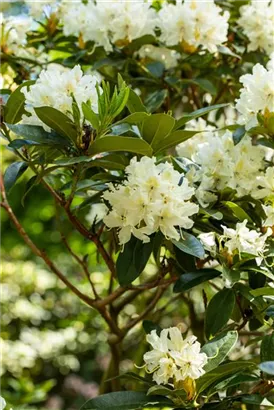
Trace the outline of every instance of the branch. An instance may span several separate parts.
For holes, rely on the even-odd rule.
[[[14,224],[16,229],[23,239],[33,252],[36,255],[44,260],[47,265],[71,291],[75,294],[82,300],[90,306],[94,308],[94,300],[89,297],[78,290],[63,274],[53,263],[49,258],[46,253],[38,248],[30,238],[18,220],[8,202],[4,186],[2,174],[0,177],[0,186],[2,197],[2,201],[0,205],[6,210],[11,220]]]

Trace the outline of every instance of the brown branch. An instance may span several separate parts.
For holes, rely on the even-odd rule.
[[[7,199],[2,176],[1,174],[0,179],[0,186],[2,197],[1,207],[3,207],[7,212],[11,220],[14,224],[16,229],[23,239],[33,252],[34,254],[43,259],[52,272],[54,272],[65,285],[82,300],[90,306],[94,308],[94,300],[89,297],[78,290],[63,274],[54,264],[49,258],[46,253],[38,248],[30,238],[18,220],[10,206]]]

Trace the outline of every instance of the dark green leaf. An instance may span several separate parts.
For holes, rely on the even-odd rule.
[[[117,392],[105,394],[90,400],[81,407],[81,410],[141,410],[145,408],[154,408],[152,407],[163,408],[169,406],[173,406],[173,402],[170,400],[161,396],[147,396],[145,392],[127,391]]]
[[[194,83],[198,85],[204,90],[208,92],[212,95],[216,95],[217,91],[217,90],[213,83],[207,79],[205,78],[195,78],[194,81]]]
[[[5,122],[9,123],[10,124],[15,124],[20,121],[25,111],[24,107],[25,103],[25,97],[21,90],[23,87],[27,87],[35,83],[35,81],[26,81],[17,88],[10,96],[5,107]]]
[[[266,315],[272,318],[274,317],[274,305],[272,305],[268,307],[265,312]]]
[[[163,141],[170,133],[173,128],[175,123],[175,119],[169,115],[165,114],[153,114],[146,119],[143,123],[142,130],[142,136],[153,148]]]
[[[187,140],[193,136],[199,133],[200,132],[195,131],[181,130],[177,130],[175,131],[174,131],[170,134],[163,140],[158,143],[156,147],[154,147],[154,150],[156,154],[169,148],[171,148]]]
[[[221,272],[218,271],[213,269],[202,269],[195,272],[193,272],[182,274],[179,279],[175,283],[173,291],[176,293],[183,292],[188,290],[206,281],[216,278],[216,277],[221,275]]]
[[[204,371],[208,372],[214,369],[220,365],[225,359],[235,345],[238,339],[238,335],[237,331],[231,331],[224,334],[219,335],[219,336],[212,339],[202,347],[201,351],[207,354],[208,358],[208,363],[204,367]]]
[[[99,127],[99,120],[98,116],[87,103],[82,103],[82,109],[85,119],[90,122],[90,123],[94,129],[98,129]]]
[[[165,70],[165,68],[164,64],[158,61],[157,61],[146,64],[146,67],[152,75],[158,78],[162,77],[163,74]]]
[[[128,285],[131,283],[141,274],[145,267],[151,254],[153,246],[153,242],[152,240],[148,243],[143,243],[138,238],[132,237],[130,241],[125,244],[124,249],[119,255],[117,261],[117,276],[119,283],[123,286]]]
[[[240,126],[242,127],[238,127],[233,133],[233,140],[235,145],[237,145],[242,139],[245,136],[246,130],[244,126]]]
[[[203,259],[205,255],[204,249],[200,241],[194,236],[184,231],[182,232],[183,238],[179,241],[172,240],[172,243],[178,248],[182,251],[186,253],[196,257],[200,259]]]
[[[144,320],[142,324],[145,332],[147,334],[151,333],[152,330],[156,330],[157,334],[160,335],[162,328],[157,324],[156,324],[149,320]]]
[[[145,106],[143,104],[139,96],[131,89],[130,88],[129,96],[126,104],[128,108],[131,113],[140,112],[147,112],[147,110]]]
[[[164,102],[168,95],[168,90],[166,89],[161,89],[163,90],[156,91],[148,95],[148,96],[145,101],[145,104],[147,108],[148,112],[155,112]]]
[[[198,118],[205,115],[214,110],[216,110],[227,106],[230,104],[218,104],[216,105],[211,106],[203,108],[202,108],[191,113],[183,115],[177,122],[175,128],[175,129],[179,129],[180,128],[188,122],[193,119]]]
[[[54,145],[59,145],[68,146],[69,144],[68,140],[58,135],[53,132],[49,133],[44,130],[43,127],[31,125],[19,124],[7,124],[10,130],[19,136],[26,138],[27,141],[32,141],[39,144]]]
[[[35,111],[40,120],[49,127],[55,131],[59,134],[70,139],[75,142],[77,138],[77,132],[73,123],[66,115],[52,107],[45,106],[41,107],[35,108]]]
[[[22,174],[25,172],[28,167],[27,163],[22,161],[18,161],[11,164],[6,170],[4,176],[4,184],[6,192],[8,193]]]
[[[263,340],[262,340],[260,353],[261,361],[263,362],[274,361],[274,332],[271,333],[273,334],[264,336]]]
[[[94,143],[91,145],[89,153],[93,155],[100,153],[108,152],[121,151],[131,152],[143,155],[152,156],[152,149],[147,142],[141,139],[132,137],[112,136],[106,136],[101,138],[96,139]]]
[[[231,316],[234,308],[235,302],[235,295],[233,290],[231,289],[224,288],[216,294],[213,297],[210,301],[206,310],[205,321],[205,333],[207,338],[209,339],[225,326]],[[222,312],[218,314],[215,312]]]
[[[112,125],[117,126],[115,125],[126,123],[132,125],[138,124],[141,122],[142,122],[148,118],[150,114],[148,114],[145,112],[135,112],[131,114],[119,121]]]

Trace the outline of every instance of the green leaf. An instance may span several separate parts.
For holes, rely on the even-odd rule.
[[[261,368],[259,369],[265,373],[272,375],[274,375],[274,361],[269,361],[261,363],[260,363],[258,367]]]
[[[168,90],[166,89],[161,89],[163,90],[156,91],[148,95],[148,96],[145,101],[145,102],[148,112],[153,112],[160,108],[161,106],[164,102],[168,95]]]
[[[226,333],[212,339],[202,347],[201,351],[208,356],[208,362],[203,369],[207,372],[211,371],[219,366],[225,359],[230,352],[234,347],[238,339],[238,335],[237,331],[231,331]]]
[[[231,289],[224,288],[213,296],[213,297],[210,301],[206,310],[205,319],[205,333],[207,338],[209,339],[225,326],[231,316],[234,308],[235,302],[235,295],[233,290]],[[222,312],[218,314],[217,312]]]
[[[183,238],[179,241],[172,240],[172,242],[177,248],[186,253],[196,257],[200,259],[203,259],[205,255],[204,249],[200,241],[194,236],[184,231],[182,232]]]
[[[131,152],[143,155],[150,156],[152,155],[152,149],[147,142],[141,139],[132,137],[112,136],[106,136],[95,140],[93,144],[91,145],[90,149],[89,154],[94,155],[100,153],[107,152],[122,151]]]
[[[158,144],[154,149],[155,153],[157,154],[160,152],[173,147],[187,140],[193,136],[199,133],[199,131],[177,130],[170,134],[164,139],[161,142],[160,140]]]
[[[250,291],[250,294],[255,297],[262,296],[274,296],[274,288],[268,287],[263,287],[261,288],[255,289]]]
[[[28,167],[28,163],[21,161],[17,161],[19,162],[15,162],[8,166],[8,167],[5,172],[4,177],[4,184],[6,192],[8,193],[22,174],[25,172]]]
[[[167,387],[160,385],[153,385],[148,389],[147,394],[148,396],[155,395],[165,396],[172,395],[172,394],[174,391]]]
[[[157,324],[149,320],[144,320],[142,324],[144,330],[146,334],[152,333],[151,332],[152,330],[156,330],[157,334],[160,335],[162,328]]]
[[[141,274],[145,267],[151,254],[153,246],[153,242],[152,240],[148,243],[143,243],[138,238],[132,237],[130,241],[125,244],[124,249],[119,255],[117,261],[117,276],[119,283],[123,286],[128,285],[131,283]]]
[[[135,112],[131,114],[119,121],[112,125],[114,126],[125,123],[132,125],[138,124],[142,122],[147,119],[150,115],[145,112]]]
[[[99,120],[98,116],[87,103],[82,103],[82,109],[84,116],[87,121],[89,121],[93,128],[97,130],[99,127]]]
[[[242,127],[238,127],[233,133],[233,137],[234,145],[237,145],[242,139],[245,135],[246,134],[246,130],[244,126],[240,126]]]
[[[217,90],[213,83],[207,79],[205,78],[195,78],[193,82],[198,85],[204,90],[208,92],[212,95],[216,95],[217,94]]]
[[[264,336],[263,340],[262,340],[260,352],[261,361],[264,362],[270,361],[274,361],[274,332],[271,333],[273,334]]]
[[[32,141],[39,144],[54,145],[59,145],[68,146],[70,145],[67,139],[63,138],[60,136],[52,132],[51,133],[44,131],[43,127],[39,126],[20,124],[7,124],[8,128],[14,133],[19,136],[23,137],[27,139],[27,141]]]
[[[183,115],[176,123],[175,129],[179,129],[180,128],[188,122],[193,119],[198,118],[207,114],[212,111],[228,106],[229,104],[225,103],[227,104],[219,104],[203,108],[200,109],[188,114]]]
[[[128,108],[131,113],[140,112],[147,112],[147,110],[140,98],[132,89],[130,89],[129,96],[126,104]]]
[[[9,123],[10,124],[15,124],[21,120],[22,116],[25,112],[24,106],[25,104],[25,97],[21,90],[23,87],[27,87],[35,83],[35,81],[26,81],[17,88],[10,96],[5,107],[5,122]]]
[[[244,371],[251,368],[257,366],[253,362],[247,361],[236,361],[225,364],[219,366],[213,370],[207,373],[202,376],[196,381],[197,391],[197,396],[200,394],[211,385],[223,379],[231,374],[235,374],[239,372]]]
[[[265,312],[266,315],[272,318],[274,317],[274,305],[272,305],[268,307]]]
[[[42,122],[62,136],[67,137],[71,140],[75,142],[77,138],[77,132],[73,123],[66,115],[52,107],[45,106],[43,107],[34,108],[37,115]]]
[[[121,392],[117,392],[105,394],[90,400],[81,407],[81,410],[141,410],[145,408],[154,408],[152,407],[163,408],[169,406],[174,407],[172,401],[168,399],[161,396],[147,396],[145,392],[127,391],[123,391]]]
[[[165,70],[165,68],[164,64],[158,61],[154,61],[156,62],[153,62],[146,64],[146,67],[153,76],[158,78],[162,77],[163,74]]]
[[[221,204],[230,209],[235,217],[241,221],[244,221],[246,218],[249,222],[253,223],[253,222],[249,215],[238,205],[237,204],[230,201],[222,201]]]
[[[181,275],[179,279],[176,282],[173,289],[174,292],[177,293],[186,291],[206,281],[216,278],[216,277],[221,275],[221,272],[218,271],[213,269],[202,269],[195,272],[185,273]]]
[[[143,123],[142,130],[142,135],[145,140],[153,147],[157,146],[157,144],[166,138],[173,128],[175,123],[175,119],[169,115],[165,114],[153,114],[146,119]]]

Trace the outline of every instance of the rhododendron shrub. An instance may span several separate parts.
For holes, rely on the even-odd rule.
[[[195,1],[158,2],[98,1],[27,2],[32,28],[16,23],[13,17],[4,17],[2,48],[4,62],[2,100],[1,133],[14,158],[1,177],[2,206],[22,240],[47,267],[80,301],[98,314],[108,327],[108,345],[112,359],[101,385],[101,395],[85,403],[81,409],[139,409],[152,408],[187,409],[262,408],[273,405],[274,345],[273,321],[274,271],[274,86],[272,30],[266,23],[273,18],[272,2],[253,2],[239,6],[236,2]],[[56,209],[55,215],[65,249],[83,271],[84,283],[66,275],[66,267],[50,257],[47,249],[40,249],[10,205],[10,193],[21,175],[28,175],[23,200],[27,202],[37,185],[47,191]],[[68,237],[70,232],[78,232],[83,243],[92,243],[108,282],[106,287],[99,287],[94,278],[88,254],[71,248]],[[131,336],[139,335],[143,341],[146,333],[147,347],[135,361],[136,369],[120,374],[124,347]],[[167,309],[170,304],[185,307],[186,314],[183,318],[170,316]]]

